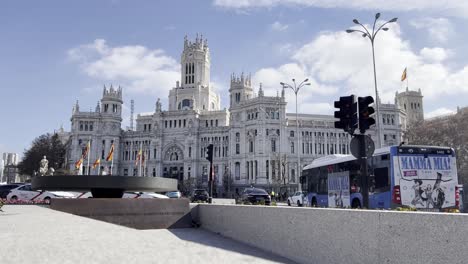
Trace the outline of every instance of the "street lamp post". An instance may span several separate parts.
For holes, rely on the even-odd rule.
[[[293,86],[289,84],[282,82],[279,83],[284,87],[290,88],[294,91],[295,95],[296,103],[296,130],[297,142],[297,146],[296,148],[298,161],[297,162],[297,170],[296,174],[298,175],[298,190],[301,190],[301,187],[299,179],[300,175],[300,150],[299,131],[298,110],[298,105],[297,96],[300,89],[302,87],[310,84],[307,78],[298,85],[296,85],[295,79],[292,79],[293,85]]]
[[[372,29],[372,33],[362,24],[356,19],[352,19],[354,23],[361,26],[364,30],[364,31],[357,29],[349,29],[345,31],[348,33],[358,32],[362,34],[362,37],[368,37],[371,43],[372,48],[374,79],[375,91],[375,95],[376,99],[375,102],[377,119],[376,117],[377,135],[377,140],[378,138],[377,145],[378,147],[382,147],[381,131],[381,127],[380,125],[381,121],[379,113],[379,106],[380,102],[379,101],[377,85],[376,70],[375,56],[374,47],[375,38],[378,32],[381,30],[387,31],[389,28],[383,26],[389,23],[393,23],[397,21],[397,18],[394,18],[384,23],[376,30],[375,29],[376,23],[380,16],[380,12],[375,15],[375,18]]]

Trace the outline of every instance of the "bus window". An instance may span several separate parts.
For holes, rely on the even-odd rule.
[[[384,168],[375,168],[374,171],[374,190],[378,192],[387,191],[390,189],[390,184],[389,171],[387,167],[382,167]]]
[[[360,192],[360,183],[359,178],[357,174],[352,174],[354,175],[350,175],[350,192],[352,193],[356,193]]]
[[[328,174],[327,169],[326,167],[323,167],[319,168],[318,187],[318,193],[327,194],[328,192],[327,180]]]

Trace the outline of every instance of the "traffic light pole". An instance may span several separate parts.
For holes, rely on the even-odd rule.
[[[369,181],[368,164],[367,160],[365,136],[364,134],[359,134],[361,135],[355,135],[355,137],[357,137],[359,141],[359,160],[361,176],[361,187],[362,185],[361,191],[363,203],[362,207],[365,208],[369,208]]]
[[[360,165],[360,180],[362,200],[362,207],[369,208],[369,177],[367,157],[372,156],[374,145],[372,139],[367,137],[365,133],[370,127],[376,123],[375,119],[370,116],[374,113],[374,109],[370,106],[374,101],[371,96],[362,97],[358,97],[356,103],[354,94],[349,96],[342,96],[339,100],[334,102],[334,106],[340,110],[335,112],[334,117],[340,120],[335,122],[335,128],[342,129],[354,137],[351,144],[357,144],[352,152],[357,159]],[[354,134],[354,131],[358,128],[361,134]],[[373,149],[370,152],[369,149]]]
[[[209,201],[207,202],[212,203],[213,191],[213,163],[211,162],[210,161],[209,178],[208,186],[209,190]]]
[[[213,144],[209,144],[207,147],[207,154],[206,158],[210,163],[209,175],[208,184],[208,189],[209,195],[208,202],[211,203],[212,203],[212,199],[213,195],[212,196],[213,190],[213,180],[214,176],[213,165],[213,156],[214,152],[213,151],[214,147]]]

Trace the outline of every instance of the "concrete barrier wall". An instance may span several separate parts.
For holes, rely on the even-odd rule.
[[[98,220],[125,226],[138,229],[186,228],[192,227],[192,217],[188,199],[131,199],[109,198],[93,198],[89,199],[51,199],[50,208],[56,210]]]
[[[275,253],[300,263],[459,263],[468,263],[468,215],[413,212],[305,208],[229,205],[219,205],[199,204],[198,209],[198,220],[203,228],[222,235]]]

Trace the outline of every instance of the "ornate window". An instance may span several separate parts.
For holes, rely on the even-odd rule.
[[[167,150],[165,154],[165,159],[163,160],[170,161],[176,161],[183,160],[183,154],[181,150],[176,146],[172,146]]]

